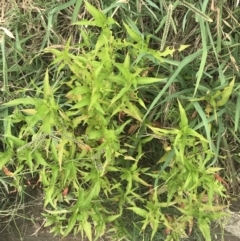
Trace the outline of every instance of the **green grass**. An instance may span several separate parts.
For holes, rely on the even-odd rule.
[[[1,48],[0,73],[2,77],[0,103],[0,167],[4,169],[0,175],[3,197],[7,196],[9,186],[15,187],[21,197],[21,187],[27,172],[37,177],[44,194],[44,216],[53,233],[64,235],[81,232],[91,240],[94,233],[96,237],[109,235],[117,240],[179,240],[184,237],[204,235],[205,240],[210,240],[210,223],[221,217],[224,206],[230,195],[238,195],[239,145],[239,111],[237,107],[239,102],[239,61],[240,11],[235,2],[221,1],[211,7],[212,1],[125,1],[56,1],[30,1],[29,6],[11,1],[3,7],[4,19],[2,25],[14,35],[14,40],[1,30]],[[222,179],[215,179],[216,175]]]

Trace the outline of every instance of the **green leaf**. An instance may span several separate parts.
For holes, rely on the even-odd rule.
[[[141,35],[138,35],[140,34],[136,32],[132,29],[125,23],[123,22],[124,27],[126,28],[127,32],[132,39],[138,43],[142,42],[142,40],[143,40]]]
[[[105,220],[107,221],[105,222],[111,223],[112,222],[121,216],[120,214],[116,214],[116,215],[107,216]]]
[[[71,107],[71,109],[79,109],[89,105],[91,101],[91,99],[88,95],[87,97],[85,97],[78,102],[78,103]]]
[[[106,30],[107,31],[102,31],[99,37],[98,38],[96,45],[95,43],[95,47],[94,51],[97,56],[98,52],[100,52],[99,49],[105,45],[105,49],[107,45],[108,47],[109,40],[111,33],[112,32],[110,32]]]
[[[134,173],[132,177],[133,177],[133,180],[142,184],[142,185],[150,187],[152,185],[150,184],[149,184],[139,177],[139,173],[135,172],[137,173]]]
[[[151,239],[152,241],[158,229],[159,225],[159,220],[156,218],[152,218],[151,222],[152,230],[151,237]]]
[[[234,126],[234,132],[237,132],[240,126],[239,124],[240,116],[240,108],[237,108],[235,109],[236,113],[235,111]],[[238,93],[237,96],[236,106],[240,106],[240,93]]]
[[[138,108],[129,101],[128,102],[127,100],[126,105],[128,108],[123,108],[122,111],[128,115],[136,119],[141,122],[142,122],[142,114]]]
[[[56,142],[55,141],[51,141],[50,146],[51,152],[51,156],[54,161],[57,162],[58,158],[57,149]]]
[[[105,24],[107,19],[105,15],[100,11],[93,6],[89,3],[86,1],[85,0],[85,4],[88,11],[94,18],[96,22],[97,22],[99,27],[104,27]]]
[[[209,221],[206,219],[198,219],[198,226],[202,233],[205,239],[205,241],[211,241],[210,228]]]
[[[28,121],[28,128],[30,128],[34,126],[35,126],[38,121],[42,121],[44,118],[47,112],[48,114],[49,110],[48,107],[45,103],[44,105],[41,105],[37,110],[36,114],[33,115]]]
[[[130,67],[130,58],[129,53],[127,53],[124,60],[123,67],[127,69],[131,68]]]
[[[72,90],[69,92],[68,91],[67,97],[68,95],[72,96],[70,95],[72,94],[80,95],[91,92],[90,88],[87,86],[78,86],[76,87]]]
[[[2,167],[6,165],[11,159],[13,154],[13,151],[10,149],[8,149],[8,150],[4,152],[0,152],[0,169],[2,169]]]
[[[112,99],[110,105],[110,106],[116,102],[116,101],[122,97],[129,91],[130,87],[127,86],[127,87],[122,88],[117,95],[113,98]]]
[[[94,76],[94,78],[97,79],[99,75],[102,71],[104,64],[103,63],[99,63],[99,65],[96,69],[95,67]]]
[[[144,85],[156,83],[160,82],[165,83],[167,80],[167,78],[162,78],[146,77],[136,77],[137,86],[138,85]]]
[[[49,47],[45,49],[44,50],[45,53],[49,53],[49,52],[53,54],[57,57],[62,55],[62,51],[60,51],[52,47]]]
[[[204,67],[205,67],[208,54],[208,50],[207,41],[208,38],[206,34],[206,28],[203,20],[201,19],[199,20],[200,26],[202,42],[201,40],[202,44],[203,53],[201,57],[201,61],[197,74],[197,78],[195,86],[195,88],[193,96],[195,96],[196,93],[199,88],[200,81],[202,78],[204,71]]]
[[[96,102],[94,106],[95,109],[104,115],[105,115],[105,112],[99,102]]]
[[[40,165],[45,166],[49,166],[49,165],[42,156],[42,155],[39,151],[35,150],[33,153],[33,157],[36,162]]]
[[[51,89],[49,83],[49,79],[48,68],[45,73],[44,82],[44,86],[43,90],[44,94],[44,99],[48,100],[46,99],[50,98],[48,97],[51,96]]]
[[[208,140],[205,138],[200,134],[194,130],[189,128],[187,128],[185,132],[186,134],[199,138],[200,140],[205,142],[208,143]]]
[[[160,11],[159,7],[153,2],[149,0],[146,0],[150,7],[151,5],[152,7],[157,9],[157,11]]]
[[[87,237],[89,241],[92,241],[92,232],[91,225],[88,221],[84,221],[82,225],[83,225],[83,229],[86,234]]]
[[[89,104],[88,111],[91,110],[92,106],[93,108],[95,104],[101,97],[101,96],[100,92],[96,91],[97,92],[93,91],[92,93],[91,100]]]
[[[15,145],[18,147],[20,147],[24,145],[25,143],[25,142],[17,137],[10,135],[5,135],[3,136],[7,138],[5,139],[10,139],[13,143]]]
[[[233,79],[226,88],[225,87],[221,94],[221,100],[220,100],[215,104],[218,106],[222,106],[226,104],[229,98],[232,93],[234,85],[235,80],[235,76]]]
[[[125,83],[128,83],[130,79],[133,79],[133,75],[130,71],[130,69],[126,69],[123,64],[115,63],[114,64],[125,78]]]
[[[41,169],[39,173],[40,173],[40,179],[42,183],[45,187],[49,186],[50,183],[49,182],[47,178],[46,173],[45,166],[43,169],[42,167],[42,171]]]
[[[79,21],[73,24],[76,25],[81,25],[79,26],[83,25],[86,26],[84,25],[89,26],[93,26],[102,27],[102,24],[97,22],[96,20],[92,20],[90,21],[86,20],[83,20]]]
[[[179,108],[180,114],[180,120],[181,118],[179,125],[181,130],[182,130],[187,127],[188,127],[188,121],[186,113],[179,100],[178,101]]]
[[[52,131],[52,126],[56,125],[56,119],[52,111],[50,110],[46,112],[45,111],[45,116],[41,127],[41,131],[45,133],[51,133]]]
[[[179,49],[176,49],[171,47],[167,47],[163,52],[161,51],[154,52],[157,54],[161,57],[167,57],[168,55],[173,56],[174,52],[178,50],[178,51],[182,51],[191,45],[181,45]]]
[[[65,209],[61,209],[59,210],[45,210],[46,212],[54,215],[59,215],[67,213],[71,212],[70,211]]]
[[[194,209],[188,209],[184,208],[186,209],[177,207],[176,208],[185,215],[188,216],[194,216],[194,217],[198,216],[198,213],[196,214]],[[178,189],[177,187],[175,191]]]
[[[36,100],[39,100],[34,98],[28,97],[26,98],[21,98],[15,99],[11,101],[7,102],[9,103],[4,103],[3,106],[8,106],[8,107],[12,106],[23,105],[36,105]]]
[[[45,193],[44,206],[45,208],[48,204],[52,204],[50,205],[54,208],[56,208],[54,203],[53,202],[53,197],[52,197],[55,190],[55,186],[51,185],[49,187],[45,189]]]
[[[73,214],[68,220],[68,224],[66,229],[63,235],[65,237],[71,232],[74,227],[75,223],[76,225],[77,217],[78,212],[77,214],[78,209],[76,209]]]
[[[213,174],[218,172],[223,169],[225,168],[213,167],[209,167],[211,168],[206,169],[206,174]]]
[[[106,23],[107,25],[111,25],[116,24],[119,26],[119,25],[112,17],[108,17]]]
[[[124,192],[125,198],[132,190],[132,178],[131,174],[128,170],[124,170],[123,168],[122,172],[123,170],[123,174],[121,175],[121,179],[124,180],[128,181],[127,182],[127,186],[126,187],[125,194]]]
[[[87,193],[86,191],[86,195],[84,201],[80,204],[81,208],[87,207],[91,202],[93,198],[98,196],[100,191],[100,182],[96,181],[94,185],[91,188],[90,192]],[[99,176],[96,176],[95,180],[96,179],[97,181],[98,177]],[[95,174],[97,175],[99,174]]]
[[[63,139],[58,145],[57,147],[58,153],[58,162],[60,170],[62,170],[63,152],[64,154],[65,149],[65,147],[64,149],[66,143],[68,142],[67,139]]]
[[[131,207],[127,208],[127,209],[131,210],[138,215],[144,218],[146,218],[148,215],[149,214],[148,211],[147,211],[144,209],[136,207]]]
[[[186,178],[185,182],[182,188],[183,190],[187,190],[190,191],[192,187],[192,174],[190,171]]]
[[[26,162],[30,170],[31,174],[33,174],[33,173],[37,167],[33,164],[33,162],[32,151],[28,149],[27,149],[24,154],[25,154]]]
[[[151,129],[156,136],[156,138],[159,137],[164,137],[168,136],[169,138],[169,135],[177,135],[180,131],[177,129],[162,129],[157,127],[153,127],[149,125],[146,126]]]
[[[211,150],[215,149],[214,148],[213,142],[211,136],[210,130],[207,117],[201,106],[198,102],[194,103],[193,104],[193,105],[200,116],[202,120],[202,123],[205,128],[206,136],[207,134],[207,139],[209,143]],[[194,130],[196,127],[195,125],[195,127]]]

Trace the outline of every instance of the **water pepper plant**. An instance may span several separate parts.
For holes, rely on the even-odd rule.
[[[209,221],[219,218],[224,207],[216,205],[218,198],[224,195],[224,186],[213,176],[220,169],[207,166],[213,155],[208,144],[208,140],[189,126],[187,115],[181,103],[176,101],[180,115],[179,126],[175,128],[161,128],[153,124],[151,120],[144,117],[150,104],[142,97],[149,85],[167,83],[169,76],[154,76],[150,74],[151,66],[162,65],[166,57],[185,49],[188,45],[181,45],[178,49],[166,47],[164,52],[149,48],[150,35],[145,36],[125,22],[121,23],[127,34],[121,39],[116,37],[111,29],[113,25],[120,26],[117,22],[86,2],[86,7],[92,18],[75,23],[79,28],[79,44],[71,46],[71,39],[63,46],[50,46],[43,51],[54,58],[46,71],[42,86],[35,86],[35,96],[14,99],[2,105],[11,113],[6,120],[7,124],[3,139],[6,151],[0,153],[1,158],[0,167],[6,170],[5,174],[12,178],[13,185],[21,192],[22,188],[23,169],[38,177],[38,182],[44,193],[44,206],[43,215],[46,219],[45,226],[50,226],[53,233],[65,236],[71,233],[80,233],[91,241],[105,235],[110,235],[113,240],[129,239],[129,234],[123,222],[127,211],[138,217],[134,224],[142,233],[148,227],[152,228],[151,240],[158,230],[162,230],[164,240],[176,240],[189,234],[196,220],[206,240],[210,240]],[[161,148],[163,152],[162,158],[156,160],[154,166],[148,166],[144,146],[154,140],[167,141]]]

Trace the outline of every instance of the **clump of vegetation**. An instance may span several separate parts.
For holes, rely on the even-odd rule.
[[[2,73],[3,77],[1,107],[1,155],[0,167],[3,171],[1,175],[2,193],[8,193],[10,185],[21,195],[24,191],[26,173],[36,180],[36,185],[43,190],[43,216],[46,220],[45,227],[50,226],[53,233],[66,236],[70,233],[79,233],[91,240],[96,240],[104,235],[112,240],[138,240],[145,237],[151,240],[179,240],[192,235],[196,225],[206,240],[211,240],[210,223],[225,215],[224,210],[227,206],[224,201],[231,193],[236,194],[238,189],[237,175],[238,161],[237,157],[239,112],[234,106],[239,100],[237,84],[239,80],[237,57],[239,53],[236,41],[232,36],[239,31],[238,23],[231,6],[225,3],[211,4],[206,1],[196,4],[183,1],[173,3],[150,1],[135,4],[120,0],[108,6],[105,2],[92,4],[87,1],[70,1],[62,4],[57,3],[44,13],[33,1],[31,16],[33,26],[41,23],[43,36],[41,41],[36,41],[40,34],[27,34],[19,25],[15,25],[15,42],[4,38],[13,36],[9,26],[2,27]],[[224,20],[224,13],[232,10],[233,30]],[[19,10],[24,17],[23,9],[16,6],[15,11]],[[226,180],[232,174],[232,182]],[[34,51],[26,53],[28,47]],[[40,14],[35,18],[36,11]],[[48,3],[44,3],[47,10]]]

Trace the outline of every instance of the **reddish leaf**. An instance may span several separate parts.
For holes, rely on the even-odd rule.
[[[221,183],[228,189],[229,189],[229,186],[226,181],[217,174],[214,175],[214,176],[216,180],[217,180]]]
[[[125,118],[126,114],[122,111],[120,112],[119,112],[118,116],[119,122],[123,123],[124,122],[123,119]]]
[[[78,146],[83,150],[90,151],[91,149],[91,147],[90,146],[83,143],[78,143]]]
[[[191,119],[194,119],[197,115],[198,112],[196,111],[195,110],[191,116]]]
[[[128,135],[130,135],[134,133],[139,127],[139,125],[138,124],[134,124],[132,125],[131,125],[127,132]]]
[[[69,188],[67,187],[65,187],[62,193],[63,198],[64,197],[68,194]]]
[[[14,173],[10,172],[6,166],[3,166],[2,169],[6,176],[8,176],[13,177],[14,175]]]
[[[161,123],[158,121],[154,121],[153,123],[152,121],[152,126],[155,127],[161,128]]]

